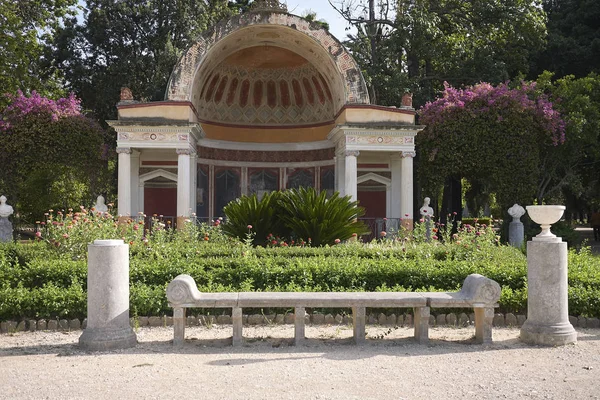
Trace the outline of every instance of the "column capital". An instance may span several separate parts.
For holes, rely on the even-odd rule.
[[[176,149],[176,153],[179,155],[195,155],[196,153],[193,148],[187,147],[189,148],[180,148]]]
[[[360,155],[360,151],[356,150],[346,150],[344,153],[345,156],[348,157],[355,156],[353,157],[358,157]]]
[[[132,153],[132,149],[129,147],[120,147],[116,148],[116,153],[121,154],[130,154]]]
[[[404,158],[412,158],[416,157],[416,152],[414,151],[402,151],[401,153],[401,157]]]

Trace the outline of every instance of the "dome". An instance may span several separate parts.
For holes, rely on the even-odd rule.
[[[215,68],[204,76],[194,96],[194,102],[200,118],[207,121],[230,124],[257,125],[297,125],[323,123],[333,120],[335,114],[332,91],[323,75],[307,60],[299,54],[281,47],[264,45],[245,48],[234,53],[227,57]]]

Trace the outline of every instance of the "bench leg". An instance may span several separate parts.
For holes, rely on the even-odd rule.
[[[184,343],[185,331],[186,316],[186,312],[185,308],[181,307],[176,307],[173,312],[174,314],[173,318],[174,330],[174,336],[173,345],[181,345]]]
[[[475,316],[476,342],[481,344],[492,343],[492,329],[494,314],[494,308],[490,307],[475,307],[474,310]]]
[[[366,311],[365,307],[352,307],[353,317],[353,334],[355,344],[359,345],[360,344],[364,344],[366,340],[365,338],[366,334],[365,332],[366,316]]]
[[[243,325],[242,312],[242,308],[238,307],[234,307],[232,310],[232,319],[233,329],[232,346],[238,346],[243,344],[243,331],[242,333]]]
[[[304,307],[295,307],[295,315],[294,320],[295,328],[294,345],[298,346],[303,344],[305,340],[305,319],[306,313]]]
[[[421,344],[425,344],[428,343],[429,337],[428,335],[430,312],[430,307],[414,307],[414,336],[416,341]]]

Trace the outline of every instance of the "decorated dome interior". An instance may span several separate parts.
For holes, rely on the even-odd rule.
[[[192,99],[201,119],[206,122],[251,126],[302,126],[331,122],[343,104],[345,95],[340,78],[327,54],[315,48],[313,44],[290,28],[273,29],[267,26],[242,29],[219,43],[211,49],[209,59],[205,61],[196,75]]]

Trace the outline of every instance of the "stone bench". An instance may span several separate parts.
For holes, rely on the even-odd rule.
[[[251,292],[229,293],[200,293],[193,278],[188,275],[179,275],[167,286],[167,297],[170,307],[173,307],[174,345],[184,343],[186,319],[186,308],[232,308],[233,346],[242,344],[242,308],[295,308],[295,345],[301,344],[305,338],[305,308],[351,308],[353,316],[353,336],[356,344],[364,343],[365,339],[366,308],[414,308],[414,337],[420,343],[427,343],[429,336],[429,326],[430,308],[473,308],[475,316],[475,337],[477,343],[487,343],[492,341],[492,325],[495,308],[500,297],[501,290],[499,285],[494,281],[478,274],[472,274],[466,278],[460,292]]]

